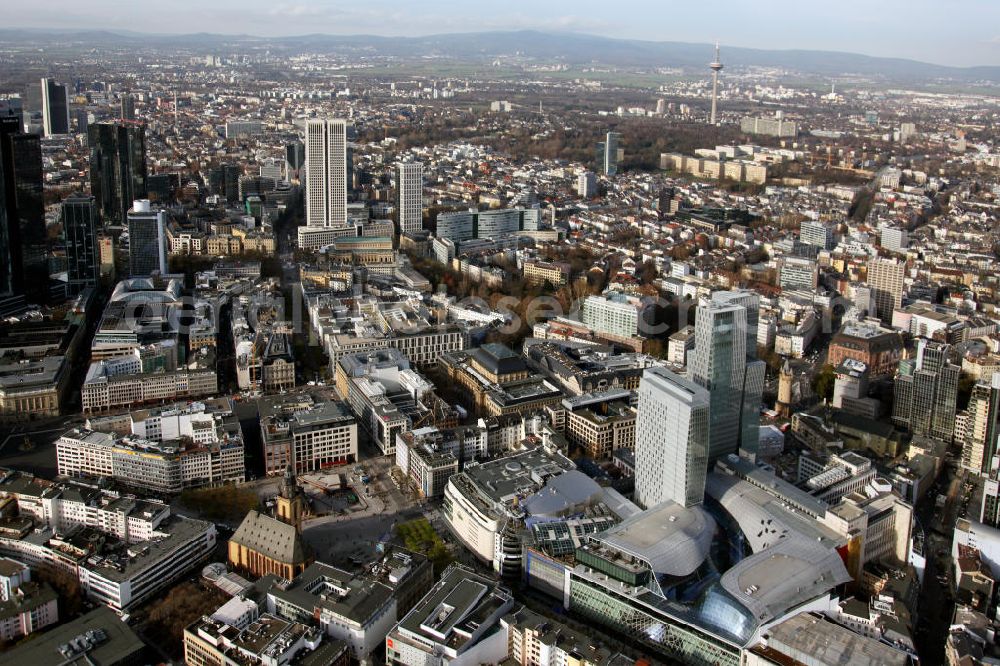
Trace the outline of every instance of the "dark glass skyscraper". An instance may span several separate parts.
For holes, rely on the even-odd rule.
[[[143,199],[148,196],[147,185],[145,126],[134,122],[101,122],[89,126],[88,134],[91,156],[90,164],[91,188],[101,220],[106,225],[123,225],[127,223],[127,214],[134,200]]]
[[[286,145],[286,179],[290,182],[300,179],[300,173],[305,161],[304,146],[305,145],[297,141]]]
[[[49,136],[69,133],[70,129],[69,106],[66,86],[58,83],[52,79],[42,78],[41,85],[43,121],[45,135]]]
[[[6,219],[0,244],[0,291],[25,296],[29,303],[45,303],[48,299],[48,269],[46,259],[47,249],[43,194],[43,170],[39,136],[13,131],[11,126],[0,126],[0,159],[3,175],[4,203]]]
[[[121,97],[121,119],[127,121],[131,121],[135,120],[135,99],[131,93],[124,93]]]
[[[162,210],[153,210],[148,200],[134,201],[134,207],[128,214],[129,250],[129,268],[131,277],[147,277],[156,272],[163,275],[167,272],[166,237],[165,233],[166,215]]]
[[[100,271],[99,255],[96,236],[97,230],[97,215],[94,197],[80,194],[75,194],[65,200],[62,205],[62,220],[65,236],[68,261],[68,280],[69,292],[74,295],[89,287],[96,287],[99,281]]]

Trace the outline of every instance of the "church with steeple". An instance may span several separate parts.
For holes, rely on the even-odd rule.
[[[249,512],[230,540],[228,546],[228,560],[230,567],[246,574],[257,577],[272,574],[291,581],[315,560],[314,552],[301,536],[302,521],[308,512],[307,499],[290,466],[286,470],[277,498],[274,517],[255,510]]]

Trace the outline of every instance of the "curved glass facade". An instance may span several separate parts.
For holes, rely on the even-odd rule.
[[[707,626],[711,627],[722,633],[729,635],[743,643],[747,642],[755,631],[756,623],[749,610],[743,606],[725,591],[717,582],[707,592],[697,608],[699,620]]]

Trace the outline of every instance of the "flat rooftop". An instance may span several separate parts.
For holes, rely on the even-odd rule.
[[[513,603],[510,593],[491,578],[487,578],[462,567],[453,565],[446,570],[442,578],[400,622],[397,628],[403,635],[408,633],[461,652],[470,637],[479,627],[489,622],[492,617],[508,610]]]
[[[909,656],[874,639],[863,636],[815,615],[803,613],[795,616],[770,628],[768,632],[768,648],[754,648],[754,652],[760,652],[766,656],[777,654],[785,655],[799,661],[828,665],[850,664],[854,666],[907,666],[910,662]]]
[[[268,594],[312,613],[318,608],[362,625],[379,613],[392,597],[393,589],[380,582],[361,577],[322,563],[317,562],[312,564],[286,588],[272,587]]]
[[[469,465],[460,476],[466,476],[478,491],[494,502],[501,502],[523,488],[538,489],[549,476],[561,474],[576,468],[572,461],[560,454],[549,454],[541,446],[478,465]]]
[[[0,654],[0,665],[21,666],[25,664],[59,664],[63,666],[89,666],[124,663],[141,663],[139,656],[146,646],[131,629],[109,608],[101,606],[74,621],[62,624],[33,638],[29,641]],[[91,649],[67,654],[61,653],[60,648],[69,645],[72,640],[90,635]]]

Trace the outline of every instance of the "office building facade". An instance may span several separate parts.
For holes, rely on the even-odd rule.
[[[167,274],[166,236],[165,232],[166,214],[163,210],[153,211],[148,200],[137,200],[127,216],[129,236],[129,268],[131,277],[147,277],[158,271],[161,275]]]
[[[345,227],[347,222],[347,122],[341,119],[316,119],[307,122],[305,142],[306,194],[306,223],[308,227]]]
[[[892,420],[898,425],[908,427],[915,436],[938,438],[950,442],[954,434],[960,366],[951,363],[949,357],[952,349],[950,345],[921,338],[918,342],[918,351],[916,359],[909,359],[901,362],[895,384]]]
[[[290,182],[300,181],[301,171],[305,162],[305,151],[304,146],[299,140],[285,145],[285,179]]]
[[[11,122],[0,127],[0,170],[2,174],[2,198],[4,222],[0,227],[0,293],[22,295],[31,303],[45,303],[48,299],[48,274],[43,192],[43,170],[40,140],[38,136],[21,132],[18,124]]]
[[[66,243],[66,250],[69,263],[68,272],[68,286],[71,293],[76,294],[88,288],[97,287],[100,276],[100,265],[97,241],[97,215],[94,197],[77,194],[65,200],[62,205],[62,220]]]
[[[92,124],[88,129],[88,140],[90,148],[90,163],[91,193],[95,199],[101,222],[105,225],[126,225],[128,212],[133,201],[146,198],[148,192],[146,158],[145,125],[128,122],[105,122]]]
[[[620,160],[620,153],[619,144],[622,136],[616,132],[608,132],[604,141],[597,144],[597,160],[598,170],[604,175],[612,176],[617,174],[618,170],[618,164]]]
[[[904,280],[905,263],[894,259],[876,257],[868,264],[867,283],[872,290],[875,303],[876,314],[883,323],[891,323],[894,310],[901,306]]]
[[[669,500],[687,507],[703,502],[708,465],[710,396],[707,390],[680,376],[660,367],[645,369],[638,391],[639,402],[636,415],[635,480],[635,499],[640,506],[648,508]]]
[[[120,116],[123,121],[135,121],[135,97],[130,93],[126,93],[121,96],[120,103],[121,108]]]
[[[423,174],[423,165],[418,162],[403,162],[396,165],[396,181],[398,225],[400,235],[415,232],[422,229]]]
[[[589,328],[597,332],[626,338],[638,335],[641,306],[623,294],[611,292],[601,296],[588,296],[584,301],[581,312],[581,321]]]
[[[41,78],[41,85],[43,127],[45,136],[51,136],[69,133],[69,108],[67,88],[50,78]]]
[[[819,221],[807,221],[800,223],[800,232],[799,236],[800,242],[817,247],[823,250],[828,250],[833,248],[834,244],[833,232],[831,228]]]
[[[759,313],[759,297],[753,292],[730,292],[715,292],[710,299],[697,306],[695,329],[695,348],[689,356],[689,378],[709,391],[711,399],[710,449],[709,456],[712,460],[739,451],[751,456],[755,455],[759,436],[759,417],[765,370],[764,362],[756,358],[757,325]]]

